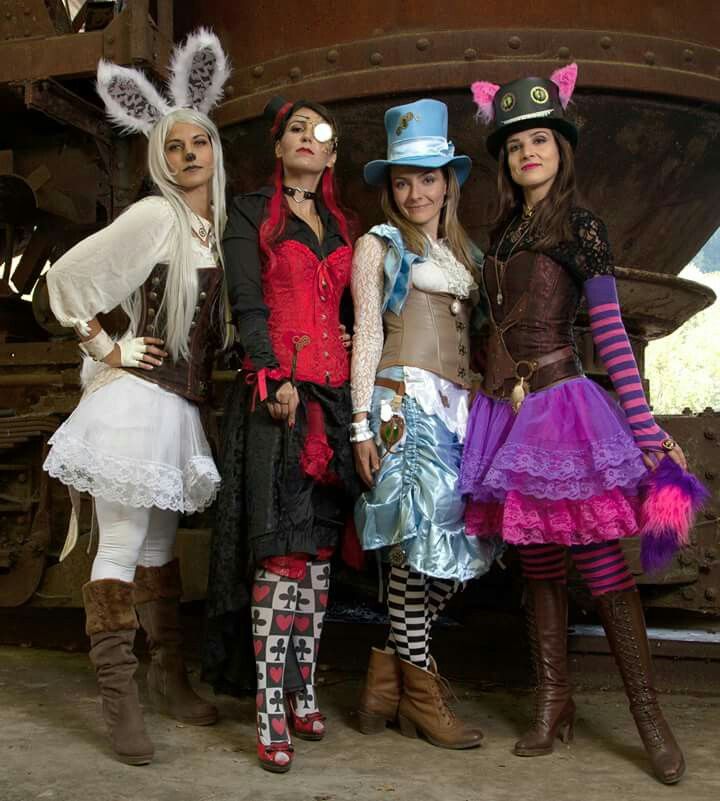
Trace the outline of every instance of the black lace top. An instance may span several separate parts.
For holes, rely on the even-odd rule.
[[[551,248],[538,248],[534,245],[541,237],[540,232],[535,230],[531,220],[524,220],[519,213],[509,225],[504,236],[502,231],[490,247],[489,254],[505,261],[511,255],[524,250],[543,252],[568,270],[580,284],[598,275],[614,275],[614,262],[605,224],[591,212],[583,208],[576,207],[571,210],[571,224],[574,234],[573,240],[561,243]]]

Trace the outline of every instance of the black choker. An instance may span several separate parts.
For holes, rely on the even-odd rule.
[[[292,187],[284,185],[282,187],[283,193],[299,204],[306,200],[314,200],[316,197],[316,192],[303,189],[302,187]],[[300,192],[301,198],[299,201],[295,195]]]

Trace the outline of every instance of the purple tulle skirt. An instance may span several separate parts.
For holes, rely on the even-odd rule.
[[[600,386],[583,376],[528,395],[517,416],[507,401],[498,401],[479,393],[471,409],[460,476],[460,491],[468,496],[466,519],[467,532],[479,536],[501,535],[505,541],[515,544],[557,543],[568,546],[601,542],[638,534],[638,484],[647,471],[621,408]]]

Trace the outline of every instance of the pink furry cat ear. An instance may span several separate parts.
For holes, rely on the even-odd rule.
[[[475,102],[478,108],[477,115],[486,125],[493,121],[495,116],[493,102],[495,96],[500,88],[500,86],[490,82],[484,81],[477,81],[472,84],[470,88]]]
[[[555,70],[550,77],[551,81],[556,84],[559,90],[559,98],[563,109],[566,109],[575,88],[578,71],[577,63],[572,63],[564,67]]]

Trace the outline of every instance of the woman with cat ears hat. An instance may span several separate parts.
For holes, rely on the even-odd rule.
[[[159,710],[186,724],[205,725],[215,723],[218,710],[192,692],[182,659],[179,602],[182,590],[174,547],[179,516],[206,509],[215,498],[220,481],[201,422],[199,407],[208,399],[213,356],[224,332],[222,255],[215,236],[225,227],[225,176],[219,131],[206,114],[219,102],[230,68],[217,36],[201,28],[173,51],[167,100],[140,71],[101,61],[96,84],[111,119],[125,130],[148,136],[148,169],[158,193],[133,204],[112,223],[73,247],[53,264],[46,277],[51,307],[60,324],[77,330],[86,359],[83,367],[84,393],[75,411],[56,431],[43,469],[70,487],[75,511],[82,491],[93,497],[100,539],[89,582],[82,587],[87,630],[112,747],[120,760],[133,766],[150,763],[155,748],[146,734],[134,676],[137,662],[132,649],[138,624],[145,628],[151,655],[147,681],[151,702]],[[96,317],[121,305],[130,319],[126,332],[115,341],[104,330]],[[74,510],[69,537],[60,559],[66,556],[77,541],[77,518]]]
[[[447,106],[438,100],[424,99],[386,111],[387,158],[370,162],[364,168],[365,182],[381,188],[381,204],[386,220],[358,240],[354,254],[352,283],[356,320],[352,366],[353,423],[350,431],[357,469],[367,488],[356,507],[356,524],[363,549],[385,554],[390,563],[388,594],[390,630],[384,649],[373,648],[359,714],[361,730],[367,734],[381,733],[387,722],[399,721],[403,733],[410,737],[420,731],[433,745],[454,749],[478,747],[483,733],[462,723],[447,707],[442,679],[430,654],[431,626],[463,582],[487,572],[497,551],[493,542],[466,535],[463,502],[456,488],[468,412],[469,362],[469,316],[475,289],[475,250],[457,217],[461,186],[470,172],[470,158],[456,154],[447,137]]]
[[[479,80],[471,87],[482,121],[495,124],[487,140],[488,151],[498,160],[499,214],[481,275],[489,305],[489,322],[479,362],[484,364],[483,385],[471,410],[459,489],[468,495],[467,527],[480,540],[498,535],[517,547],[527,585],[527,617],[538,684],[534,724],[514,746],[517,756],[550,754],[556,737],[570,741],[576,713],[568,677],[566,559],[568,553],[589,587],[622,677],[635,722],[657,778],[664,783],[678,782],[685,769],[684,757],[658,704],[640,596],[619,544],[621,539],[642,534],[642,557],[647,570],[661,566],[687,537],[693,511],[704,490],[688,472],[681,448],[655,422],[647,404],[638,368],[623,324],[615,284],[614,263],[605,225],[595,214],[578,205],[574,167],[578,130],[564,114],[576,84],[577,66],[572,64],[554,72],[550,79],[523,78],[501,86]],[[587,303],[593,341],[617,396],[617,401],[583,374],[572,327],[583,296]],[[671,532],[673,520],[683,524]]]

